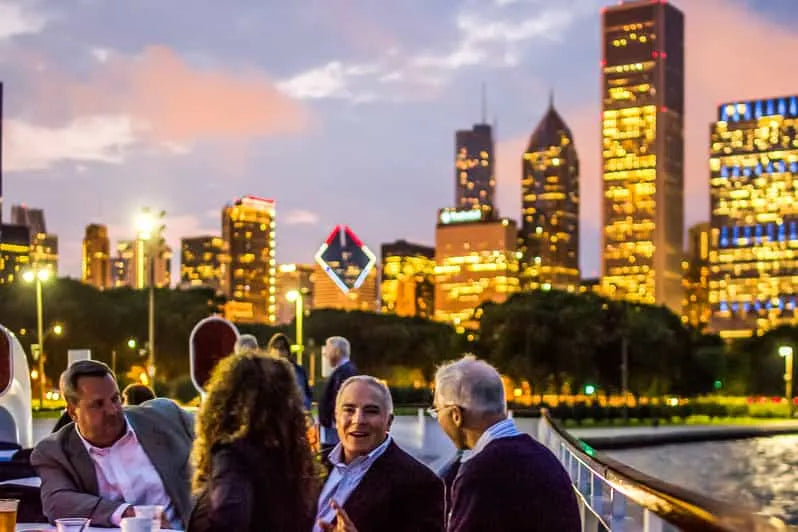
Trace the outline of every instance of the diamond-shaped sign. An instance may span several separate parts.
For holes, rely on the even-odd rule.
[[[345,293],[358,288],[363,282],[370,271],[376,263],[376,256],[362,242],[348,226],[338,225],[332,231],[325,242],[321,246],[315,256],[316,261],[339,288]]]

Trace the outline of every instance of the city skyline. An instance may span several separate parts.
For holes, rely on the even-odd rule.
[[[558,109],[572,129],[581,164],[582,277],[595,277],[599,274],[600,194],[600,8],[611,3],[590,0],[562,2],[554,8],[542,2],[497,0],[492,3],[465,2],[448,8],[410,3],[399,7],[395,17],[366,5],[350,5],[344,17],[322,23],[319,11],[279,8],[287,28],[270,35],[260,24],[271,25],[270,13],[254,4],[242,4],[231,12],[231,31],[195,38],[196,29],[217,22],[210,7],[200,6],[186,14],[191,36],[148,19],[110,6],[80,6],[66,13],[57,3],[1,4],[0,45],[5,51],[4,221],[12,203],[45,209],[51,231],[59,235],[60,273],[79,278],[82,235],[87,223],[105,223],[114,242],[134,236],[133,215],[144,204],[168,211],[166,236],[172,249],[179,249],[179,238],[217,232],[219,199],[254,194],[277,199],[277,261],[307,263],[333,225],[347,223],[372,247],[401,238],[431,246],[437,208],[450,205],[453,133],[479,123],[481,83],[487,86],[487,123],[495,123],[497,203],[501,217],[520,218],[520,160],[529,135],[546,110],[549,90],[553,86]],[[797,15],[787,1],[672,1],[686,15],[686,227],[709,218],[708,128],[718,103],[793,94],[798,81],[769,50],[798,46]],[[329,47],[304,45],[308,21],[323,25],[317,35]],[[270,51],[292,29],[297,35],[287,39],[290,59]],[[728,84],[729,68],[747,72],[745,78]],[[225,100],[220,112],[199,105],[217,98]],[[129,32],[114,31],[116,20],[125,20]],[[746,39],[737,38],[738,27],[746,25]],[[79,43],[67,36],[77,31],[84,36]],[[112,81],[127,84],[114,92]]]

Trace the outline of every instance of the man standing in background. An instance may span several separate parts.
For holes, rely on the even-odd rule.
[[[328,363],[332,371],[326,384],[318,404],[320,431],[321,449],[324,457],[339,441],[336,431],[334,414],[336,398],[341,384],[348,378],[358,374],[358,370],[350,360],[350,343],[346,338],[339,336],[334,336],[327,339],[325,344],[322,348],[322,355]]]

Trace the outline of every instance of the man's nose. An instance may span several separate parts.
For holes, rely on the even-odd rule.
[[[352,418],[353,423],[360,423],[364,420],[365,416],[363,410],[361,409],[356,409],[353,415],[353,420]]]

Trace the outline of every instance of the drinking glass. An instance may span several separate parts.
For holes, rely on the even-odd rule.
[[[144,517],[152,519],[152,532],[159,532],[161,523],[162,522],[163,506],[159,505],[134,505],[135,517]]]
[[[18,509],[19,499],[0,499],[0,532],[14,532],[16,527],[17,507]]]
[[[89,525],[90,520],[87,518],[63,518],[55,520],[57,532],[85,532]]]

